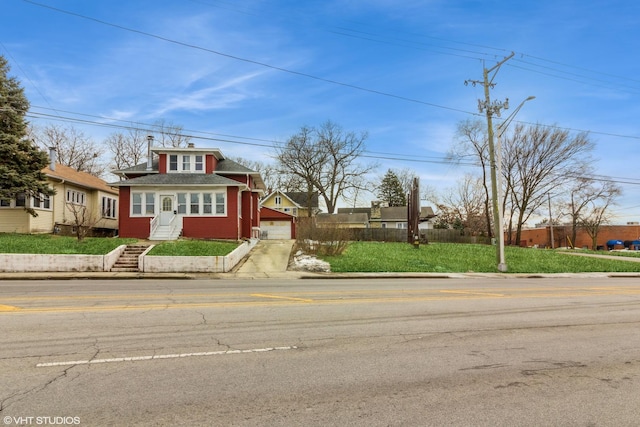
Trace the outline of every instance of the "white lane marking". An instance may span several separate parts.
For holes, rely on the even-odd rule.
[[[232,350],[205,352],[201,352],[174,354],[157,355],[124,357],[114,358],[71,361],[39,363],[35,367],[50,367],[76,365],[82,365],[106,363],[131,362],[144,361],[163,359],[168,359],[192,357],[214,356],[225,355],[255,353],[275,351],[280,351],[297,349],[299,347],[293,346],[288,346],[284,347],[273,347],[242,350]]]

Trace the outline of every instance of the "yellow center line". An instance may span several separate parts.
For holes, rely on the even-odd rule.
[[[21,308],[13,306],[7,305],[1,305],[0,303],[0,312],[6,312],[19,311],[20,309]]]
[[[291,301],[309,302],[313,302],[313,300],[311,299],[307,299],[292,297],[278,296],[274,295],[258,294],[249,294],[253,297],[256,297],[274,299],[279,299]]]
[[[475,291],[453,290],[441,290],[438,292],[445,293],[459,294],[472,295],[484,296],[499,297],[503,297],[506,295],[502,294],[495,293],[481,292]]]

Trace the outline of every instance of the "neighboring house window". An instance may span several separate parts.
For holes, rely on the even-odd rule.
[[[186,214],[187,212],[187,193],[178,193],[177,196],[178,204],[177,209],[177,213],[180,214]]]
[[[381,226],[381,228],[387,228],[387,224],[386,223],[382,223]]]
[[[282,203],[282,197],[280,196],[275,196],[275,204],[276,206],[280,206]]]
[[[102,207],[101,205],[102,212],[102,216],[106,218],[110,218],[115,219],[116,217],[116,199],[108,197],[102,197]]]
[[[16,195],[16,207],[25,207],[26,205],[26,194],[24,193],[20,193]]]
[[[169,170],[172,171],[177,171],[178,169],[178,156],[174,154],[170,155],[169,156]]]
[[[0,200],[0,207],[8,208],[27,207],[27,199],[25,193],[18,193],[15,199],[4,199]],[[35,207],[35,201],[31,204]],[[49,209],[49,207],[46,208]]]
[[[198,214],[199,212],[199,206],[200,194],[198,193],[191,193],[190,196],[190,213],[193,214]]]
[[[36,208],[50,210],[51,208],[51,201],[50,196],[42,194],[37,195],[39,196],[34,196],[33,201],[33,207]]]
[[[74,190],[67,190],[66,195],[66,202],[72,204],[83,205],[83,207],[86,203],[86,194],[83,192],[78,191]]]
[[[182,158],[182,170],[185,171],[190,171],[190,156],[188,155],[183,155]]]
[[[132,214],[135,215],[151,215],[155,214],[155,193],[132,193]]]
[[[195,158],[195,170],[198,171],[202,171],[204,170],[204,166],[203,155],[196,155]]]
[[[399,229],[407,229],[407,224],[406,222],[402,222],[400,223],[396,223],[396,228]]]

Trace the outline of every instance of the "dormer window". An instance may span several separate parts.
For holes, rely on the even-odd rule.
[[[169,156],[169,171],[178,171],[178,156],[174,154],[170,155]]]
[[[205,156],[201,154],[193,155],[195,154],[168,154],[167,158],[168,160],[168,167],[167,171],[171,173],[173,172],[178,173],[204,173]]]

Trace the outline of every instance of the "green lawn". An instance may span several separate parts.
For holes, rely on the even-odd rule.
[[[179,240],[177,241],[164,242],[154,247],[148,254],[151,256],[226,256],[240,245],[236,242],[197,240]]]
[[[110,252],[121,245],[135,243],[138,239],[104,238],[86,238],[81,241],[74,237],[52,235],[48,234],[28,235],[20,234],[0,233],[0,253],[41,254],[73,254],[96,255],[103,255]]]
[[[472,244],[434,243],[420,245],[419,250],[406,243],[356,242],[349,244],[347,250],[340,256],[322,258],[330,263],[332,272],[434,272],[438,273],[497,272],[495,246]],[[511,247],[505,247],[505,257],[509,273],[569,273],[592,272],[640,272],[640,263],[601,259],[568,255],[552,250]]]

